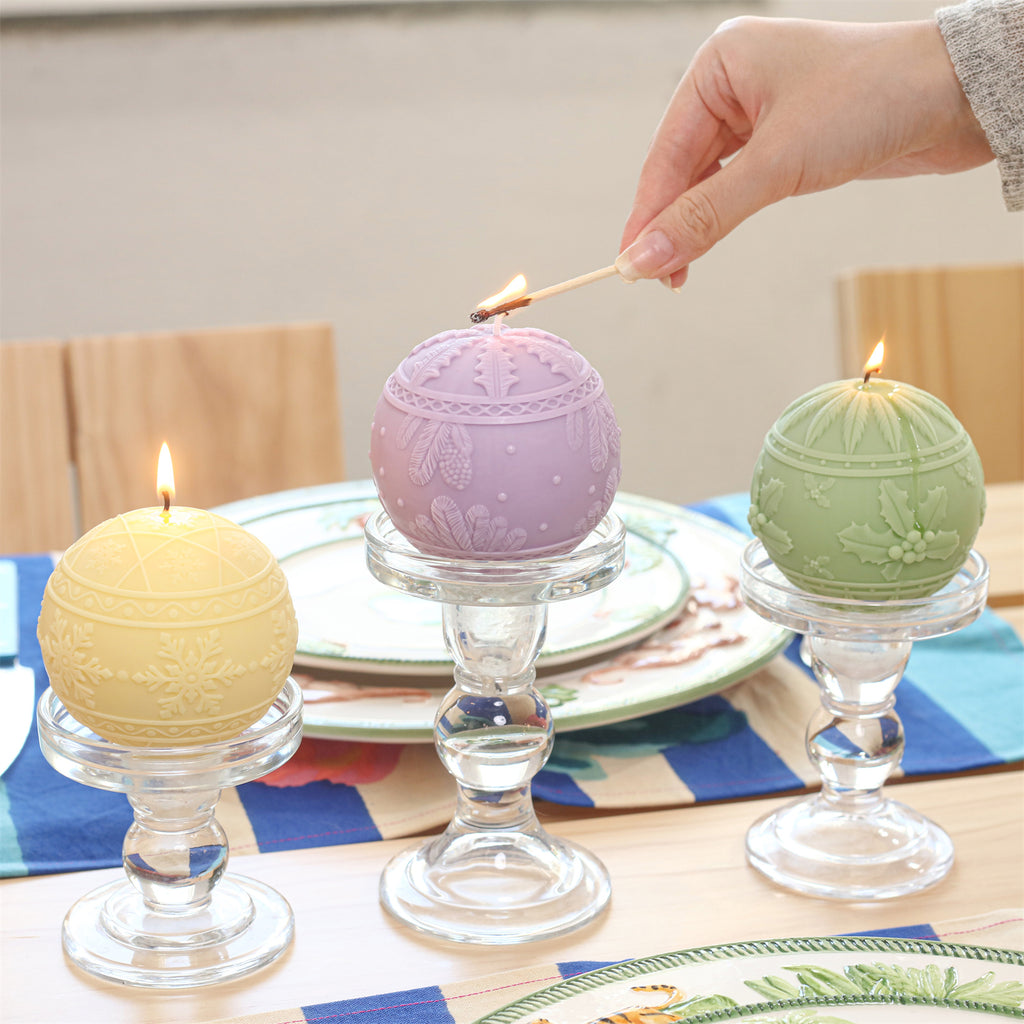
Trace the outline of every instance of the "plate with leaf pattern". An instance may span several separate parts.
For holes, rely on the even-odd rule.
[[[391,589],[371,576],[365,561],[364,525],[381,507],[371,480],[362,480],[276,493],[223,506],[216,511],[239,523],[269,546],[286,574],[299,623],[296,665],[395,675],[451,675],[452,661],[444,647],[440,605]],[[630,528],[627,522],[626,563],[620,575],[607,588],[550,606],[546,641],[538,661],[539,666],[566,664],[639,641],[670,621],[680,610],[690,587],[687,572],[674,553],[656,539]]]
[[[747,1024],[938,1024],[1024,1017],[1024,953],[933,941],[875,937],[833,937],[769,940],[694,949],[625,962],[574,977],[522,998],[478,1020],[475,1024],[715,1024],[726,1021]]]
[[[627,528],[627,566],[622,575],[604,590],[550,606],[547,640],[538,660],[538,686],[551,708],[557,728],[563,732],[627,720],[685,704],[721,690],[755,671],[782,650],[792,634],[744,607],[739,595],[739,564],[748,536],[716,519],[663,501],[619,492],[612,507]],[[452,662],[443,648],[440,605],[391,590],[374,579],[366,568],[362,526],[379,507],[371,481],[353,481],[263,496],[221,507],[217,511],[247,528],[266,543],[285,569],[299,618],[300,636],[294,675],[304,690],[304,734],[322,738],[384,742],[432,742],[435,711],[451,683]],[[330,640],[317,635],[332,630]]]

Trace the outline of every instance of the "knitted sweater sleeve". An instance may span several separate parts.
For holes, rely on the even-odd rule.
[[[940,9],[936,17],[954,68],[968,101],[984,132],[995,156],[1001,177],[1005,205],[1012,211],[1024,210],[1024,0],[968,0],[957,5]]]

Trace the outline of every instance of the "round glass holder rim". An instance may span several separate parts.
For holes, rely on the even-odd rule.
[[[171,746],[135,747],[115,743],[100,736],[74,718],[51,687],[42,694],[36,707],[39,741],[44,757],[58,772],[92,787],[126,792],[145,789],[196,791],[224,788],[265,774],[292,755],[301,738],[303,701],[300,686],[290,675],[276,698],[261,718],[237,736],[211,743]]]
[[[532,557],[498,559],[460,558],[423,552],[412,545],[399,531],[385,510],[367,520],[365,531],[367,564],[372,574],[383,583],[421,598],[455,604],[478,605],[527,605],[567,600],[606,586],[620,572],[624,560],[626,527],[616,514],[609,512],[575,549],[561,554]]]
[[[941,636],[958,630],[977,618],[986,604],[989,576],[988,563],[980,553],[972,548],[964,563],[950,581],[935,593],[921,597],[886,600],[869,600],[812,594],[791,584],[774,563],[761,541],[754,539],[747,544],[741,558],[741,593],[746,605],[758,614],[798,633],[855,641],[876,642],[915,640]]]

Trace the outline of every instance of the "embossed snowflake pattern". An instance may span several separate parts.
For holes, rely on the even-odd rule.
[[[939,529],[946,516],[948,495],[945,487],[940,486],[930,490],[916,509],[911,507],[908,493],[889,480],[883,480],[878,489],[881,516],[890,529],[880,532],[865,524],[854,524],[839,532],[838,537],[845,551],[855,554],[862,562],[882,565],[881,575],[888,581],[897,580],[905,566],[928,559],[947,560],[957,549],[960,540],[958,532]]]
[[[779,509],[786,484],[776,478],[772,478],[759,488],[756,501],[751,504],[748,513],[748,522],[753,532],[766,543],[770,543],[779,553],[788,553],[793,547],[792,540],[787,532],[772,521]]]
[[[159,563],[158,568],[166,580],[180,584],[185,584],[195,579],[202,566],[202,562],[195,552],[180,545],[167,551]]]
[[[470,552],[511,552],[522,548],[526,540],[526,532],[521,528],[509,529],[507,520],[502,517],[493,517],[484,505],[474,505],[463,515],[455,501],[449,497],[441,495],[431,503],[431,516],[420,515],[416,516],[416,525],[421,536],[440,547]]]
[[[76,623],[72,627],[63,613],[59,612],[54,614],[51,632],[40,638],[40,647],[51,672],[60,676],[62,683],[69,688],[74,698],[89,708],[95,708],[95,695],[97,687],[112,677],[113,673],[88,652],[93,646],[93,623]]]
[[[267,557],[258,546],[254,545],[251,536],[240,531],[230,530],[218,530],[218,542],[224,555],[236,566],[241,569],[253,571],[257,570],[265,564]]]
[[[96,543],[85,548],[83,552],[80,568],[99,578],[119,575],[127,549],[127,545],[124,541],[111,537],[99,539]]]
[[[810,473],[804,473],[804,484],[805,494],[808,499],[814,501],[820,508],[831,508],[831,502],[827,493],[835,484],[834,478],[820,477]]]
[[[161,634],[158,656],[163,660],[161,665],[152,665],[145,671],[132,674],[131,681],[144,686],[151,692],[163,692],[158,699],[161,718],[166,719],[184,714],[190,709],[199,714],[213,714],[218,711],[224,696],[223,689],[245,674],[246,668],[224,656],[219,629],[213,629],[204,634],[190,638],[174,637],[166,633]]]
[[[273,631],[273,641],[259,662],[259,666],[268,671],[272,679],[277,680],[283,679],[292,668],[294,648],[294,642],[287,642],[295,639],[289,637],[289,627],[290,617],[282,609],[275,609],[271,615],[271,619]]]

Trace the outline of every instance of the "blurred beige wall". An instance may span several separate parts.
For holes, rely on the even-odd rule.
[[[476,302],[522,270],[537,288],[612,262],[646,143],[689,57],[720,21],[739,13],[866,19],[928,18],[936,4],[915,0],[470,4],[4,22],[1,45],[2,339],[326,318],[336,326],[349,475],[367,476],[367,429],[385,375],[414,344],[440,330],[462,325]],[[689,285],[677,296],[657,284],[605,281],[518,314],[519,321],[567,336],[603,373],[624,430],[624,488],[672,500],[693,500],[745,487],[764,432],[788,400],[838,373],[833,278],[849,266],[1012,260],[1024,252],[1021,217],[1005,213],[992,165],[965,175],[856,184],[831,193],[786,201],[748,222],[692,268]]]

